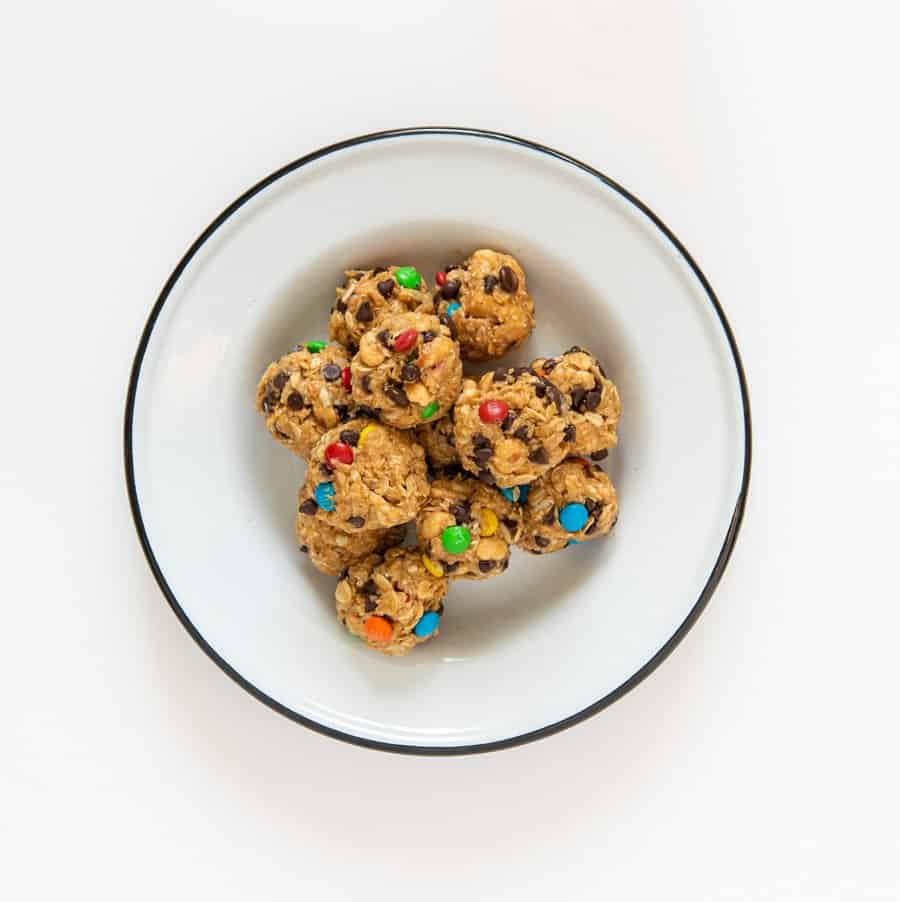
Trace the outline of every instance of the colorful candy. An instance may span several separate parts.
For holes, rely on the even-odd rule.
[[[350,367],[344,367],[341,372],[341,376],[342,384],[345,390],[349,392],[352,386],[351,377],[351,371]]]
[[[444,529],[441,534],[441,539],[444,550],[450,554],[462,554],[468,549],[471,543],[471,535],[468,529],[464,526],[449,526]]]
[[[366,619],[364,626],[368,639],[373,642],[382,643],[389,641],[392,638],[393,630],[391,623],[385,618],[378,615],[372,615]]]
[[[452,317],[456,311],[461,308],[461,304],[458,302],[453,302],[448,305],[446,311],[446,315]]]
[[[426,420],[432,417],[439,409],[439,401],[433,400],[421,410],[420,416],[422,420]]]
[[[491,509],[483,508],[480,515],[481,536],[490,537],[496,533],[499,524],[497,516]]]
[[[331,464],[338,462],[349,465],[353,463],[354,457],[353,449],[348,445],[342,442],[333,442],[326,447],[324,454],[326,463]]]
[[[525,503],[527,499],[530,486],[526,484],[501,489],[501,492],[508,501],[515,503]]]
[[[509,413],[509,409],[507,404],[501,400],[493,399],[489,399],[480,404],[478,410],[481,421],[485,423],[499,423],[503,421]]]
[[[366,425],[360,432],[357,444],[358,446],[362,445],[366,437],[372,433],[375,429],[375,425]]]
[[[392,346],[393,350],[402,353],[411,349],[417,342],[419,333],[416,329],[410,328],[399,333],[394,340]]]
[[[440,287],[444,285],[446,281],[446,272],[440,271],[435,274],[435,280],[436,284]]]
[[[422,554],[422,560],[423,564],[428,572],[433,576],[438,578],[443,577],[444,573],[442,568],[426,554]]]
[[[394,272],[393,276],[397,283],[403,287],[411,289],[417,289],[421,282],[421,276],[415,268],[410,266],[398,267]]]
[[[318,353],[324,349],[327,346],[327,342],[323,341],[310,341],[306,342],[305,346],[308,351],[312,353]]]
[[[414,634],[421,639],[431,635],[438,628],[440,617],[437,612],[430,611],[425,613],[416,624],[413,630]]]
[[[335,503],[334,499],[335,491],[333,483],[329,482],[324,482],[317,485],[314,492],[315,501],[323,511],[329,512],[333,511],[335,507]]]
[[[566,505],[559,511],[559,523],[569,532],[578,532],[582,530],[588,521],[588,511],[584,504],[574,502]]]

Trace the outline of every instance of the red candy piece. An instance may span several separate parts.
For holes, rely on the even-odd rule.
[[[348,445],[342,442],[335,442],[328,445],[325,450],[325,459],[328,464],[332,464],[336,462],[347,464],[352,464],[354,457],[353,449]]]
[[[418,337],[418,331],[414,327],[401,332],[394,340],[393,345],[393,350],[400,352],[404,352],[409,350],[416,344]]]
[[[483,423],[498,423],[503,421],[506,417],[509,411],[508,405],[504,402],[500,400],[486,400],[479,405],[479,416]]]
[[[351,372],[350,367],[344,367],[341,374],[342,382],[343,386],[345,390],[350,391],[351,389]]]
[[[443,286],[446,281],[446,273],[442,271],[438,271],[435,276],[435,281],[438,286]]]

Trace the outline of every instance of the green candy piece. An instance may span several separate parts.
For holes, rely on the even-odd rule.
[[[471,542],[471,535],[468,529],[464,526],[451,526],[446,528],[442,531],[441,538],[443,548],[450,554],[462,554],[467,550]]]
[[[427,420],[433,416],[439,409],[439,404],[436,400],[431,402],[421,410],[420,416],[422,420]]]
[[[398,267],[392,274],[397,283],[403,287],[411,289],[417,289],[421,283],[421,276],[415,268],[410,266]]]
[[[305,344],[307,350],[312,353],[318,353],[327,347],[327,342],[323,341],[310,341]]]

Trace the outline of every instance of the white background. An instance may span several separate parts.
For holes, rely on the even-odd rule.
[[[705,2],[630,0],[532,2],[157,2],[143,5],[87,2],[16,5],[0,30],[2,117],[2,499],[3,618],[0,633],[0,895],[9,899],[359,899],[868,900],[900,897],[900,665],[900,469],[897,26],[891,3]],[[170,270],[190,241],[223,206],[261,175],[326,142],[380,128],[420,124],[463,124],[509,131],[559,147],[613,175],[655,208],[695,254],[725,304],[747,364],[756,430],[751,502],[736,553],[712,605],[673,656],[638,689],[595,719],[540,743],[489,756],[431,761],[379,754],[323,739],[274,714],[229,681],[196,647],[164,603],[139,552],[125,498],[119,438],[128,368],[145,316]]]

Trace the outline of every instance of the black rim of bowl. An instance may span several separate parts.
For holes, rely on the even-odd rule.
[[[651,674],[672,652],[700,616],[715,591],[733,551],[743,517],[749,487],[751,463],[751,417],[747,383],[737,343],[723,309],[706,276],[678,238],[649,207],[620,184],[598,170],[562,152],[536,142],[503,133],[466,127],[425,126],[387,130],[347,139],[316,150],[285,165],[256,183],[225,208],[193,242],[168,278],[147,319],[134,358],[127,393],[124,426],[124,462],[129,500],[138,537],[150,568],[162,592],[181,623],[204,652],[238,685],[275,711],[319,733],[363,747],[398,753],[425,755],[458,755],[489,752],[525,744],[567,729],[610,706]],[[278,180],[305,165],[341,150],[382,140],[424,135],[463,136],[517,145],[567,163],[599,180],[643,213],[681,255],[703,287],[723,329],[740,383],[744,424],[744,458],[740,492],[720,552],[696,603],[669,640],[635,673],[614,690],[578,712],[533,731],[500,740],[464,746],[421,746],[389,743],[361,737],[328,727],[300,714],[271,698],[241,675],[211,647],[187,616],[169,585],[148,539],[138,498],[133,459],[133,421],[137,391],[143,360],[157,319],[177,281],[200,248],[244,204]]]

